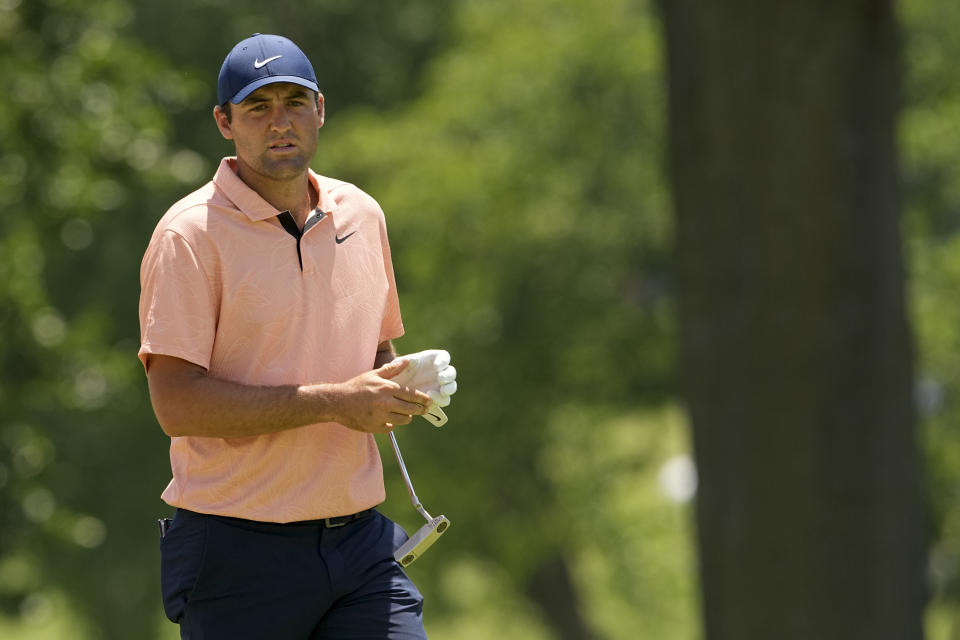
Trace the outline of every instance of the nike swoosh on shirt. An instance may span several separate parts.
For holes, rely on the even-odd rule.
[[[356,233],[356,231],[352,231],[352,232],[342,237],[336,236],[335,234],[335,240],[336,244],[340,244],[347,240],[350,237]]]
[[[266,59],[261,62],[259,59],[255,59],[254,66],[258,70],[270,62],[278,59],[284,56],[280,55],[277,55]]]

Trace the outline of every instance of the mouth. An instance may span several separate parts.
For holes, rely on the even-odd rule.
[[[286,141],[271,143],[268,150],[282,152],[294,150],[296,149],[296,145],[294,143]]]

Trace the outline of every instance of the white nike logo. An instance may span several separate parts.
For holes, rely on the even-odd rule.
[[[258,70],[270,62],[283,57],[282,55],[277,55],[266,59],[261,62],[259,59],[255,59],[254,66]]]

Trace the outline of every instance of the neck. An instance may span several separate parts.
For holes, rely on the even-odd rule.
[[[238,177],[266,201],[279,211],[289,211],[298,225],[302,228],[310,212],[317,206],[319,198],[308,178],[306,172],[289,179],[279,180],[264,176],[254,171],[242,161],[238,161],[237,170]]]

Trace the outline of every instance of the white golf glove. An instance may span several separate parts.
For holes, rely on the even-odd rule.
[[[436,427],[442,427],[447,421],[447,417],[441,408],[450,405],[450,397],[457,391],[456,369],[450,365],[450,355],[446,350],[431,349],[399,357],[409,360],[407,368],[392,379],[400,384],[417,389],[429,395],[432,401],[423,417]]]

